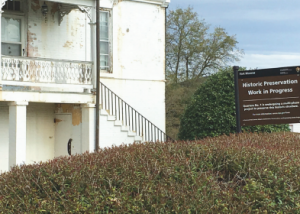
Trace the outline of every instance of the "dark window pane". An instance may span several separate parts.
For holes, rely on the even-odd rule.
[[[101,26],[100,24],[100,40],[108,40],[109,39],[108,36],[109,35],[108,32],[108,26],[107,25],[105,26]]]
[[[14,2],[12,1],[8,1],[8,10],[13,10],[14,8],[13,9]]]
[[[21,3],[19,1],[15,1],[15,11],[21,11]]]
[[[109,66],[108,61],[108,56],[102,55],[100,55],[100,69],[103,70],[107,70]]]
[[[103,54],[109,54],[109,43],[107,42],[102,42],[101,40],[100,45],[100,53]]]
[[[15,44],[2,43],[2,48],[1,46],[2,52],[3,55],[17,56],[21,56],[21,45]]]

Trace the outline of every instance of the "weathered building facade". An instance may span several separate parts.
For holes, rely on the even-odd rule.
[[[24,163],[28,164],[41,161],[45,161],[64,155],[94,151],[95,142],[96,58],[96,2],[92,0],[0,0],[2,9],[1,26],[1,48],[0,93],[0,171],[7,171],[11,166]],[[100,147],[131,143],[135,141],[158,140],[165,140],[165,12],[170,0],[100,0],[100,66],[101,70],[100,111]]]

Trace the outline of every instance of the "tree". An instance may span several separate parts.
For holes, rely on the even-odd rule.
[[[167,18],[166,55],[168,74],[169,78],[173,80],[176,84],[178,81],[196,78],[206,75],[212,71],[226,65],[226,63],[238,60],[243,52],[237,48],[238,41],[237,43],[235,36],[229,36],[223,28],[219,27],[215,28],[214,32],[208,33],[209,29],[208,25],[202,20],[201,22],[198,18],[198,14],[194,12],[192,7],[188,7],[187,9],[183,9],[179,8],[174,11],[169,11]]]
[[[180,126],[180,119],[183,114],[186,107],[189,103],[191,99],[191,98],[195,92],[199,87],[199,85],[203,83],[205,80],[204,76],[202,78],[190,80],[182,82],[180,82],[176,84],[175,83],[166,85],[166,129],[167,135],[171,137],[172,139],[177,140],[179,128]]]
[[[209,77],[205,81],[194,94],[181,119],[178,137],[185,140],[199,139],[207,137],[213,137],[225,134],[229,135],[230,133],[234,133],[236,130],[235,98],[234,87],[234,80],[232,68],[228,67]],[[266,132],[289,131],[289,125],[266,125],[264,126],[255,126],[243,127],[242,131],[251,132]]]

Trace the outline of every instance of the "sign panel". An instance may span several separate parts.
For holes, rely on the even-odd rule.
[[[258,70],[242,71],[238,72],[239,105],[240,115],[240,125],[243,126],[262,125],[271,124],[277,124],[300,123],[300,108],[299,110],[300,102],[300,67],[286,67],[284,68],[279,68]]]

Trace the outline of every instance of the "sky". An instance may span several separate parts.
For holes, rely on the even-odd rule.
[[[198,14],[200,19],[204,19],[206,23],[210,25],[212,29],[215,27],[224,27],[229,35],[236,35],[237,41],[239,42],[238,47],[244,50],[244,55],[240,62],[233,63],[236,65],[251,68],[269,68],[291,66],[296,66],[300,65],[300,0],[171,0],[169,7],[170,10],[174,10],[179,7],[184,9],[191,5]]]

